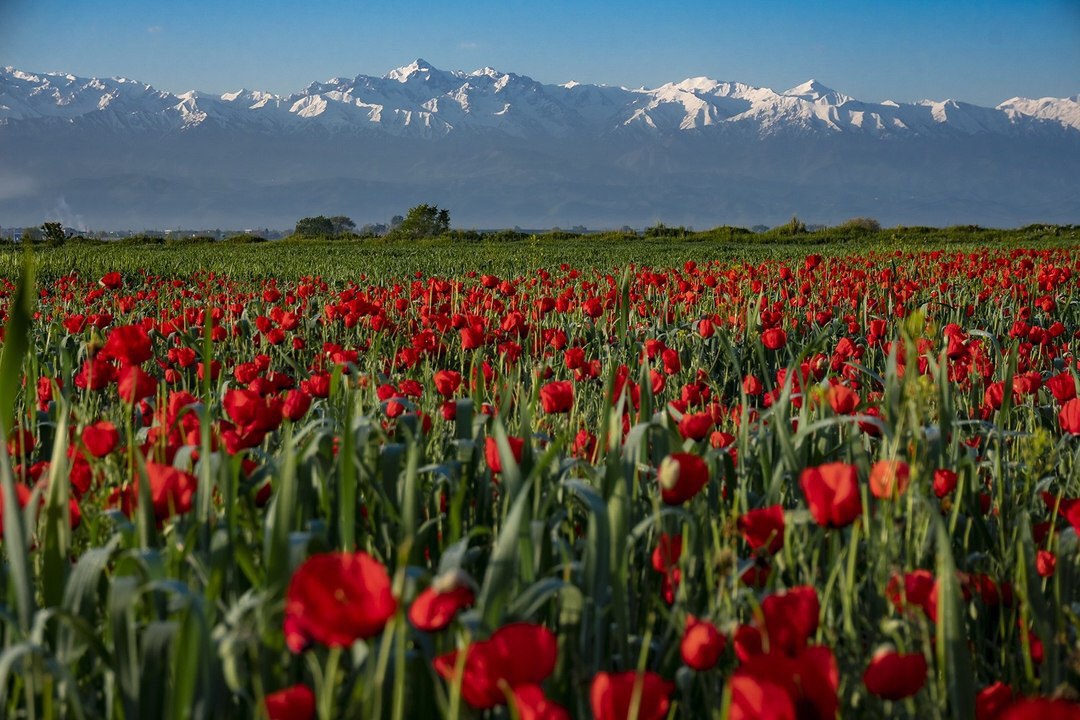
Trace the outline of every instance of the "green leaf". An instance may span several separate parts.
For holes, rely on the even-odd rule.
[[[968,648],[968,641],[963,614],[963,602],[950,545],[950,539],[944,524],[940,518],[935,518],[937,555],[936,570],[938,586],[936,642],[938,682],[943,685],[949,706],[950,716],[956,720],[970,720],[975,717],[975,697],[972,662]]]
[[[1019,514],[1020,536],[1017,548],[1018,560],[1018,578],[1017,587],[1024,609],[1024,614],[1031,621],[1044,649],[1044,657],[1039,675],[1045,688],[1056,688],[1062,679],[1057,645],[1054,641],[1051,621],[1053,614],[1047,604],[1041,586],[1041,580],[1036,568],[1035,549],[1028,513],[1024,511]]]
[[[3,341],[3,350],[0,356],[0,430],[5,438],[13,427],[15,405],[23,377],[23,362],[30,348],[34,295],[34,266],[31,258],[28,253],[24,258],[20,279],[14,296],[8,308],[8,320]]]
[[[21,385],[23,360],[29,350],[33,297],[34,271],[28,254],[24,260],[23,270],[17,290],[9,309],[9,317],[5,332],[3,353],[0,357],[0,440],[4,439],[13,426],[15,399]],[[30,564],[25,527],[15,488],[15,479],[5,446],[0,461],[0,491],[3,497],[3,538],[20,627],[24,633],[29,631],[35,605],[32,571]]]
[[[477,608],[486,625],[491,628],[497,627],[503,607],[516,595],[517,579],[516,573],[521,537],[528,537],[531,479],[522,487],[498,533],[477,600]]]
[[[283,592],[289,580],[290,566],[290,535],[295,519],[297,496],[296,452],[290,429],[286,429],[283,444],[283,464],[275,483],[273,503],[268,512],[264,550],[264,561],[267,565],[267,586],[274,592]]]

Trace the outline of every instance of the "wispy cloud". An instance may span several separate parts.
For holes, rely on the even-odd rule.
[[[160,25],[154,25],[147,27],[147,33],[151,34],[155,34],[160,33],[164,28]]]
[[[467,50],[474,50],[479,48],[479,44],[475,42],[467,41],[462,41],[457,44],[458,49]]]

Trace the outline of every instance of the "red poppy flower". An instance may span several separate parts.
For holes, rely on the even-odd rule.
[[[869,692],[886,700],[897,701],[914,695],[925,685],[927,674],[927,664],[924,656],[920,653],[901,654],[891,650],[885,649],[875,653],[863,675],[863,682]]]
[[[437,392],[443,397],[448,399],[452,397],[460,386],[462,381],[462,377],[460,373],[450,370],[438,370],[433,377],[433,381]]]
[[[815,645],[793,657],[769,653],[751,657],[734,673],[730,682],[732,693],[730,720],[760,720],[764,718],[782,718],[789,720],[808,718],[832,719],[836,716],[839,704],[837,696],[839,673],[835,657],[829,648]]]
[[[855,466],[844,463],[837,462],[804,469],[800,476],[800,484],[812,515],[817,523],[823,527],[838,528],[851,524],[862,512],[861,500]]]
[[[123,281],[120,273],[115,271],[106,273],[100,280],[99,283],[104,287],[110,289],[117,289],[121,286]]]
[[[730,680],[731,702],[728,720],[797,720],[796,709],[794,701],[783,684],[742,671],[737,671]]]
[[[461,681],[462,696],[471,707],[478,709],[489,709],[506,703],[503,684],[511,689],[523,685],[538,685],[551,674],[555,667],[558,649],[556,636],[544,626],[526,623],[514,623],[496,630],[489,639],[472,643],[467,649]],[[436,657],[433,666],[440,676],[454,683],[459,650]]]
[[[776,350],[785,346],[787,340],[787,336],[784,330],[780,328],[770,328],[762,332],[761,339],[764,346],[770,350]]]
[[[1046,387],[1051,391],[1051,393],[1058,402],[1064,404],[1076,397],[1076,384],[1070,372],[1063,372],[1049,378],[1045,383]]]
[[[668,604],[674,603],[674,596],[681,578],[681,572],[678,566],[682,551],[682,535],[672,536],[666,533],[662,533],[651,555],[651,565],[655,571],[663,574],[661,593]]]
[[[32,491],[26,485],[21,482],[16,482],[14,485],[16,496],[20,507],[25,508],[32,496]],[[4,504],[3,493],[0,493],[0,537],[2,537],[3,531],[3,520]]]
[[[159,521],[165,520],[173,514],[185,514],[191,510],[198,482],[195,476],[170,466],[148,461],[145,466],[147,477],[149,481],[155,517]]]
[[[743,380],[742,385],[743,392],[747,395],[752,396],[758,396],[763,390],[763,386],[761,380],[751,375],[746,375]]]
[[[902,495],[907,489],[910,479],[910,469],[907,463],[895,460],[884,460],[875,462],[871,469],[869,483],[872,494],[877,498],[888,499]]]
[[[707,464],[701,457],[690,453],[677,452],[670,455],[663,460],[657,473],[663,502],[669,505],[679,505],[693,498],[709,481],[709,472]]]
[[[116,448],[119,442],[119,434],[114,424],[107,421],[99,421],[84,427],[81,437],[84,446],[90,454],[97,458],[105,457]]]
[[[820,606],[816,589],[810,586],[802,586],[771,594],[762,601],[761,608],[770,654],[781,653],[793,657],[802,652],[812,635],[816,633],[819,624]]]
[[[938,498],[941,498],[953,491],[957,487],[958,475],[954,471],[942,468],[934,470],[933,481],[933,491]]]
[[[485,459],[488,466],[494,474],[502,473],[503,468],[497,442],[490,436],[485,439]],[[510,449],[515,461],[520,463],[523,456],[524,444],[524,440],[518,437],[508,436],[507,438]]]
[[[25,428],[17,428],[9,433],[6,444],[8,456],[15,457],[22,455],[30,455],[36,443],[35,439],[32,432]]]
[[[347,553],[335,552],[313,555],[298,567],[290,581],[286,596],[285,619],[286,641],[292,652],[300,652],[312,640],[331,647],[347,647],[357,640],[370,638],[380,633],[397,608],[397,601],[392,595],[389,575],[385,567],[365,552]]]
[[[142,325],[128,325],[114,328],[110,333],[103,349],[104,353],[126,365],[139,365],[153,357],[151,340]]]
[[[886,587],[886,596],[898,611],[903,611],[906,606],[921,608],[932,621],[936,618],[936,581],[934,575],[926,570],[916,570],[902,575],[892,575]]]
[[[410,621],[418,629],[429,632],[439,631],[448,626],[456,615],[463,609],[472,606],[475,596],[467,578],[458,573],[451,573],[444,577],[436,578],[434,582],[417,596],[410,607],[408,615]]]
[[[574,388],[572,383],[568,381],[554,381],[543,386],[540,391],[540,398],[543,410],[546,414],[555,414],[568,413],[572,407],[574,399]]]
[[[265,698],[266,709],[269,720],[313,720],[316,711],[315,696],[310,688],[302,684],[298,684],[269,694]]]
[[[513,688],[512,701],[519,720],[570,720],[570,716],[566,709],[546,697],[541,687],[535,684],[524,684]]]
[[[612,673],[600,672],[594,676],[590,689],[590,705],[594,720],[626,720],[629,716],[631,704],[636,693],[638,700],[638,720],[660,720],[666,716],[670,707],[670,695],[674,689],[674,684],[663,679],[660,675],[649,671],[639,674],[633,671]]]
[[[975,712],[976,720],[997,720],[1005,708],[1013,702],[1015,695],[1011,687],[999,681],[980,690],[977,695]]]
[[[1059,421],[1062,432],[1075,435],[1080,434],[1080,398],[1073,398],[1064,404],[1059,413]]]
[[[665,373],[668,375],[673,375],[679,372],[682,368],[681,358],[678,351],[672,348],[666,348],[661,353],[661,358]]]
[[[690,439],[697,441],[704,439],[709,434],[713,424],[712,416],[709,413],[704,412],[700,413],[692,413],[684,414],[678,425],[678,430],[681,436],[685,439]]]
[[[255,391],[240,389],[230,389],[225,393],[222,403],[224,409],[233,422],[240,426],[245,426],[253,424],[257,416],[260,406],[263,405],[262,398]]]
[[[998,720],[1080,720],[1080,704],[1065,699],[1025,698],[1017,701],[1007,707],[997,716]]]
[[[157,380],[145,372],[137,365],[129,365],[121,369],[118,380],[118,393],[121,399],[128,403],[133,404],[143,399],[154,396],[157,391]]]
[[[586,365],[586,360],[584,350],[579,347],[574,347],[567,349],[564,353],[564,361],[568,370],[577,370],[582,368]]]
[[[743,537],[753,550],[758,550],[764,547],[769,554],[774,554],[783,548],[785,524],[783,507],[778,504],[769,507],[751,510],[738,517],[737,526]]]
[[[308,379],[301,384],[301,388],[314,397],[324,399],[329,397],[331,377],[328,373],[317,373],[311,375]]]
[[[107,386],[116,379],[116,368],[103,353],[98,353],[95,357],[85,360],[74,380],[74,384],[78,388],[86,390],[101,390]]]
[[[830,406],[835,413],[839,415],[846,415],[852,413],[859,404],[860,400],[858,393],[848,387],[841,385],[834,385],[829,388],[826,396]]]
[[[1055,573],[1057,559],[1055,555],[1051,552],[1043,550],[1038,550],[1036,557],[1036,567],[1038,574],[1042,577],[1050,577]]]
[[[287,395],[282,408],[282,415],[291,421],[295,422],[303,418],[311,407],[312,401],[312,396],[306,392],[300,389],[292,389]]]
[[[726,646],[726,637],[710,622],[698,619],[689,615],[680,645],[680,653],[684,663],[689,667],[698,671],[707,671],[716,665]]]

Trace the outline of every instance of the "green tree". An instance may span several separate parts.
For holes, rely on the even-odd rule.
[[[442,235],[448,232],[450,228],[450,218],[448,210],[439,208],[435,205],[421,204],[410,209],[402,222],[396,229],[394,234],[401,237],[412,238],[432,237]]]
[[[332,225],[334,235],[340,235],[353,232],[356,228],[355,222],[350,218],[346,216],[334,216],[329,218]]]
[[[303,218],[297,222],[295,229],[295,234],[302,237],[312,238],[319,237],[329,237],[335,234],[333,219],[321,216]]]
[[[51,246],[58,246],[63,245],[66,239],[66,235],[63,226],[60,222],[44,222],[41,227],[42,236],[45,242]]]

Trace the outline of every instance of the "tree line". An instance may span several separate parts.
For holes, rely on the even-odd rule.
[[[358,232],[355,222],[347,216],[318,216],[302,218],[296,223],[294,235],[301,238],[342,237],[367,237],[384,236],[388,239],[415,239],[441,236],[450,232],[450,215],[447,209],[425,203],[411,208],[405,216],[394,216],[389,226],[381,224],[363,226]]]

